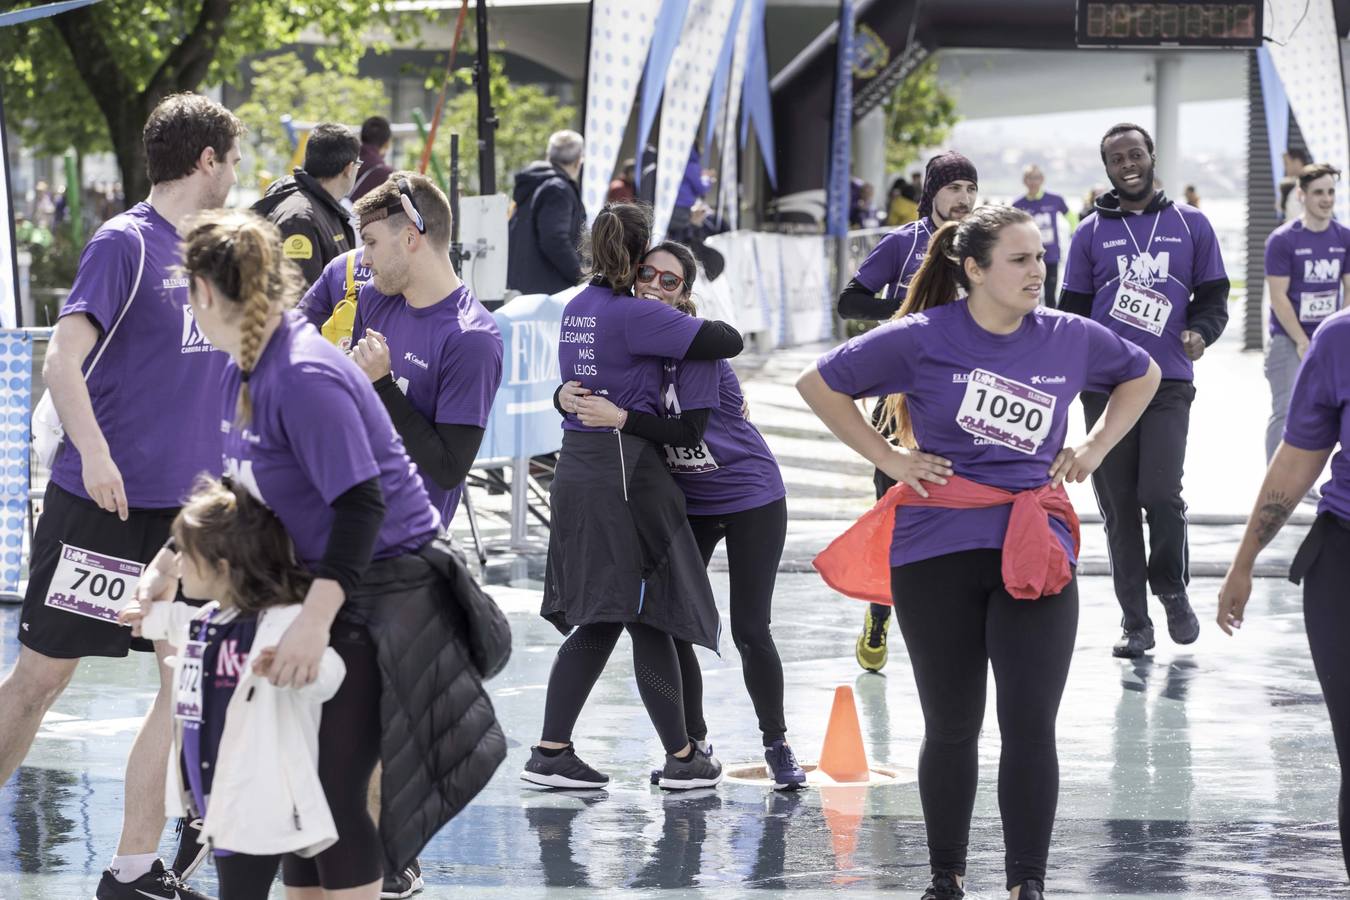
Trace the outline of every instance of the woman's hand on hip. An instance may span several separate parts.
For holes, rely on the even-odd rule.
[[[896,447],[876,465],[885,474],[897,482],[907,484],[924,498],[929,496],[923,482],[945,485],[948,477],[953,475],[952,463],[946,458],[916,450]]]

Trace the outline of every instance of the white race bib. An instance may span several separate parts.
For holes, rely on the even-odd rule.
[[[665,446],[667,468],[674,473],[687,474],[694,474],[712,471],[719,468],[706,443],[702,442],[696,448]]]
[[[175,717],[181,720],[200,722],[202,717],[202,692],[203,660],[206,642],[193,640],[187,642],[179,658],[179,665],[175,680]]]
[[[76,614],[116,624],[118,614],[134,596],[144,566],[140,563],[96,553],[63,543],[56,569],[51,580],[45,605]]]
[[[970,375],[956,421],[959,427],[968,433],[1028,455],[1036,454],[1050,431],[1057,398],[1034,388],[981,369],[975,369]]]
[[[1130,326],[1147,332],[1155,336],[1162,336],[1172,309],[1172,305],[1169,299],[1162,293],[1136,284],[1126,279],[1122,279],[1111,307],[1109,316]]]
[[[1315,292],[1306,291],[1301,293],[1299,317],[1301,321],[1308,322],[1321,321],[1337,311],[1339,304],[1339,290]]]
[[[1057,241],[1057,231],[1052,213],[1038,213],[1034,218],[1039,231],[1042,243],[1046,246],[1053,244]]]

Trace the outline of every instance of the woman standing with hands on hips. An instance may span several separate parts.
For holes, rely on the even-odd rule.
[[[380,835],[366,808],[368,780],[381,753],[384,731],[420,714],[410,699],[382,692],[382,681],[401,687],[400,660],[387,658],[387,623],[416,614],[423,607],[446,603],[444,585],[434,577],[428,546],[437,535],[439,519],[367,377],[289,307],[298,295],[296,273],[281,256],[277,229],[251,213],[229,212],[204,215],[185,238],[184,262],[195,320],[209,341],[232,357],[222,380],[221,421],[225,473],[273,510],[294,542],[297,560],[314,575],[300,610],[277,644],[268,679],[279,687],[303,686],[316,679],[322,654],[331,643],[348,672],[337,694],[323,706],[319,740],[319,778],[337,827],[338,842],[310,860],[286,859],[282,875],[293,896],[339,895],[350,900],[373,900],[380,892],[384,867],[405,865],[445,819],[418,820],[418,827]],[[483,709],[488,717],[462,752],[472,762],[462,774],[480,788],[504,754],[504,743],[476,674],[470,699],[454,695],[448,702]],[[171,599],[178,578],[173,555],[167,548],[157,556],[138,594],[141,603]],[[442,724],[420,717],[421,735],[439,752],[457,749],[443,746]],[[446,655],[433,661],[460,672]],[[397,769],[386,757],[385,780]],[[457,652],[447,635],[447,653]]]
[[[816,561],[827,581],[857,597],[893,603],[915,674],[926,726],[918,773],[933,876],[924,900],[962,898],[988,668],[994,666],[1002,747],[998,793],[1006,850],[1006,885],[1013,900],[1042,900],[1058,792],[1055,723],[1075,640],[1079,602],[1074,574],[1078,544],[1077,518],[1060,483],[1084,480],[1139,417],[1159,383],[1159,370],[1146,354],[1094,322],[1039,306],[1045,270],[1039,230],[1026,212],[988,205],[938,230],[895,321],[842,344],[801,375],[797,386],[810,406],[840,439],[899,483],[878,505]],[[1064,447],[1069,404],[1084,388],[1111,392],[1106,413],[1081,446]],[[859,411],[854,399],[884,396],[902,446],[893,446]],[[959,285],[969,298],[953,301]]]

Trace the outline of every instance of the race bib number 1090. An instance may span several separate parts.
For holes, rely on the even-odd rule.
[[[142,563],[99,554],[63,543],[57,566],[51,580],[45,605],[76,614],[116,624],[118,613],[133,598],[143,567]]]
[[[957,425],[968,433],[1025,454],[1036,455],[1051,428],[1057,398],[1024,384],[981,369],[971,372],[957,417]]]

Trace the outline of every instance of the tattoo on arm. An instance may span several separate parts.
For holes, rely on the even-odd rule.
[[[1255,516],[1255,533],[1259,548],[1264,548],[1276,535],[1297,506],[1297,500],[1277,491],[1271,491],[1264,499]]]

